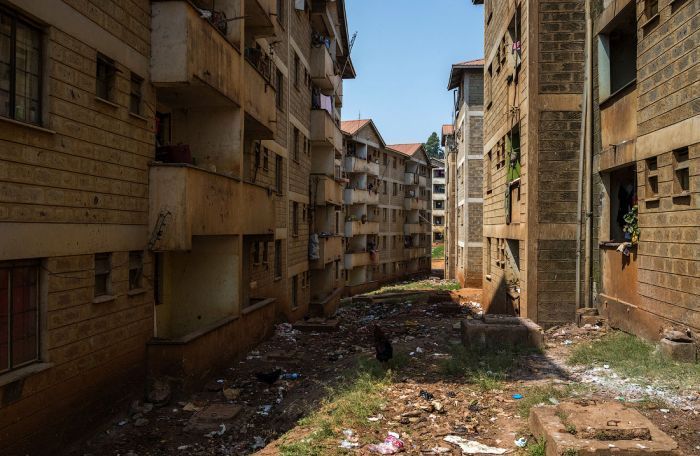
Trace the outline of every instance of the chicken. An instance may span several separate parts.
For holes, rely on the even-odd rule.
[[[382,363],[385,363],[392,359],[393,355],[393,348],[391,343],[388,337],[386,336],[378,325],[374,325],[374,339],[376,354],[376,359]]]
[[[277,369],[268,373],[263,373],[259,372],[255,373],[255,377],[256,377],[258,381],[265,383],[269,385],[273,385],[280,377],[282,373],[282,369]]]

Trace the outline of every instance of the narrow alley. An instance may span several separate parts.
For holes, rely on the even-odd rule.
[[[220,372],[213,372],[202,390],[189,395],[153,393],[162,403],[135,402],[85,442],[66,452],[67,456],[108,455],[292,455],[375,454],[369,445],[383,442],[388,432],[398,433],[405,454],[472,454],[447,441],[453,439],[476,442],[509,453],[525,452],[520,447],[536,443],[528,429],[528,409],[541,403],[552,404],[569,397],[576,401],[627,402],[679,442],[682,455],[700,454],[700,391],[697,387],[700,371],[690,371],[683,388],[659,386],[650,378],[618,377],[615,365],[569,365],[567,361],[582,345],[616,336],[598,325],[556,327],[547,331],[544,352],[503,347],[483,350],[463,346],[461,321],[484,318],[479,303],[480,289],[461,289],[453,282],[432,278],[388,286],[376,292],[344,300],[336,318],[326,321],[309,320],[294,327],[288,324],[277,325],[275,335]],[[374,359],[373,325],[378,325],[393,342],[394,356],[385,367]]]

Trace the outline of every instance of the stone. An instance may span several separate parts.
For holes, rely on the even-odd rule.
[[[664,338],[676,342],[688,342],[686,343],[692,342],[692,338],[691,338],[685,333],[680,331],[674,330],[669,330],[664,333]]]
[[[617,402],[580,401],[580,402],[563,402],[557,405],[538,406],[532,409],[529,420],[530,430],[538,441],[546,441],[546,456],[558,456],[564,454],[590,455],[599,454],[611,454],[611,448],[617,456],[661,455],[668,456],[674,455],[678,447],[676,442],[635,409],[629,408]]]
[[[160,406],[166,405],[170,401],[171,395],[171,390],[170,386],[168,382],[164,380],[156,379],[152,383],[147,396],[149,402],[155,405]]]
[[[683,342],[666,339],[662,339],[660,342],[661,353],[665,356],[675,361],[689,363],[695,363],[697,359],[697,348],[695,344],[691,342]]]
[[[228,404],[212,404],[195,413],[189,420],[186,428],[188,431],[203,432],[220,431],[220,425],[232,421],[241,411],[241,406]]]
[[[240,395],[242,390],[238,389],[227,388],[222,391],[227,400],[231,401],[236,400]]]
[[[145,418],[140,418],[135,421],[134,424],[135,427],[142,427],[148,424],[149,422],[149,420]]]

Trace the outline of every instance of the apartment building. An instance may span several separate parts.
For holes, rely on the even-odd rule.
[[[63,445],[79,431],[143,390],[147,376],[170,379],[173,387],[193,387],[210,372],[270,334],[276,320],[294,320],[314,312],[323,313],[331,299],[322,288],[312,291],[312,281],[323,282],[336,297],[342,285],[321,277],[331,271],[339,278],[339,254],[317,257],[309,248],[313,240],[328,235],[335,241],[343,231],[331,223],[343,202],[337,197],[342,139],[339,128],[343,78],[354,77],[343,1],[202,0],[133,1],[128,8],[118,1],[95,2],[88,7],[77,1],[13,0],[0,6],[6,46],[0,56],[8,67],[0,122],[0,195],[0,282],[5,299],[0,302],[0,444],[3,454],[25,454],[38,444],[45,453]],[[326,177],[332,179],[328,198],[311,189]]]
[[[483,143],[483,234],[484,238],[483,305],[489,312],[521,315],[546,326],[574,320],[576,311],[575,289],[577,212],[576,178],[578,167],[582,93],[584,84],[585,2],[581,0],[543,0],[538,2],[473,0],[475,4],[484,4],[485,35]]]
[[[592,55],[593,95],[592,170],[584,187],[585,211],[594,215],[583,236],[592,240],[585,248],[583,306],[596,306],[612,325],[657,342],[667,329],[690,330],[697,344],[700,327],[700,310],[697,305],[700,294],[700,211],[700,110],[697,90],[700,80],[698,73],[700,4],[695,1],[607,0],[596,3],[592,15]]]
[[[484,202],[483,193],[483,159],[484,59],[477,59],[452,65],[447,89],[454,93],[454,117],[452,125],[443,126],[442,141],[446,149],[446,160],[448,169],[447,186],[448,201],[450,216],[448,223],[448,241],[446,267],[446,277],[457,280],[465,287],[482,287],[482,279],[484,243],[482,231]]]
[[[446,177],[445,160],[431,158],[432,174],[432,230],[432,243],[439,243],[444,242],[445,237],[446,215],[445,211],[447,199]]]
[[[373,120],[343,121],[341,127],[344,136],[345,154],[342,171],[347,181],[344,193],[345,211],[345,268],[346,294],[350,295],[376,289],[383,283],[413,274],[430,272],[430,261],[429,166],[428,158],[421,144],[387,146]]]

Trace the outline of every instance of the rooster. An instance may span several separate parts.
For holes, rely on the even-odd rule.
[[[383,332],[379,326],[375,324],[374,327],[374,340],[376,355],[377,360],[382,363],[386,363],[393,358],[393,348],[391,343],[389,339]]]

